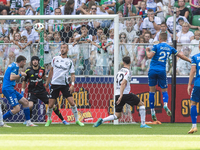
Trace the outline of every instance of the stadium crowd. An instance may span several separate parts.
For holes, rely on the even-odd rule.
[[[178,51],[182,53],[189,58],[199,52],[199,43],[200,33],[197,19],[200,14],[200,4],[198,0],[180,0],[176,1],[172,0],[112,0],[102,0],[96,1],[92,0],[88,1],[84,0],[44,0],[44,15],[101,15],[118,14],[120,19],[119,24],[119,55],[120,67],[122,64],[122,58],[125,56],[130,56],[132,61],[131,67],[132,75],[146,75],[149,68],[150,60],[147,59],[145,51],[146,47],[151,47],[158,42],[159,33],[166,32],[168,35],[167,43],[172,43],[173,33],[173,6],[177,7],[176,12],[176,36],[178,43],[183,44],[178,47]],[[98,19],[88,20],[45,20],[44,42],[44,63],[47,75],[48,73],[50,64],[53,57],[60,54],[60,47],[63,42],[69,44],[69,57],[73,60],[75,67],[76,75],[114,75],[114,24],[113,20],[102,20]],[[34,30],[33,25],[40,20],[0,20],[0,74],[3,75],[6,68],[10,63],[14,62],[16,57],[20,55],[26,56],[27,60],[27,65],[25,68],[29,65],[31,56],[36,55],[40,56],[40,35]],[[1,15],[40,15],[40,0],[0,0],[0,11]],[[190,63],[177,59],[177,75],[189,75],[191,66]],[[172,71],[171,58],[169,61],[166,72],[170,75]]]

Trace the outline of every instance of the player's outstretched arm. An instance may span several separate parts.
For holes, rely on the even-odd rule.
[[[192,82],[195,74],[196,72],[196,66],[192,66],[191,68],[189,80],[187,89],[188,95],[190,95],[191,87]]]
[[[74,87],[75,77],[75,73],[71,73],[71,85],[69,89],[71,95],[74,91]]]
[[[11,81],[16,80],[17,80],[23,76],[24,76],[28,75],[24,72],[19,73],[21,74],[15,75],[17,74],[12,74],[10,75],[10,79]]]
[[[53,74],[53,68],[52,66],[48,75],[48,77],[46,81],[45,87],[48,88],[48,86],[52,78]]]
[[[178,53],[177,56],[186,61],[190,62],[191,64],[191,60],[187,57],[181,53]]]

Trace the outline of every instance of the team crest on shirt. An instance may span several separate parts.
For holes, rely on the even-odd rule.
[[[69,63],[70,62],[65,62],[65,66],[66,64],[68,67]]]
[[[38,75],[39,78],[42,78],[43,72],[44,71],[40,69]]]

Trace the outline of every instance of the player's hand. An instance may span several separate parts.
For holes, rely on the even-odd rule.
[[[131,4],[128,4],[127,6],[130,11],[131,8]]]
[[[47,89],[49,89],[49,84],[47,82],[45,85],[46,90]]]
[[[72,84],[69,89],[71,95],[74,91],[74,86]]]
[[[147,46],[146,51],[148,51],[149,53],[150,49],[149,46],[148,48]]]
[[[150,22],[153,22],[154,20],[154,18],[150,16],[149,19]]]
[[[28,75],[24,72],[21,72],[22,77],[23,76],[27,76]]]
[[[117,101],[116,103],[117,105],[121,102],[122,98],[121,96],[120,96]]]
[[[187,89],[188,95],[190,95],[191,87],[191,85],[188,85]]]

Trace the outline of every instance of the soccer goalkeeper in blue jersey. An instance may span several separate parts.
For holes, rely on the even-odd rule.
[[[26,73],[24,72],[20,72],[22,73],[18,74],[19,68],[23,68],[26,63],[26,59],[25,57],[20,55],[20,56],[17,57],[16,62],[11,63],[8,67],[6,71],[3,79],[3,83],[2,92],[4,95],[6,97],[13,108],[13,109],[8,111],[8,112],[3,115],[3,119],[5,119],[11,117],[20,111],[20,107],[19,104],[20,102],[23,106],[25,117],[27,122],[27,126],[36,126],[30,120],[30,112],[28,100],[24,98],[21,94],[14,89],[14,88],[16,84],[15,80],[17,80],[21,78],[22,76],[26,76]]]
[[[153,46],[152,50],[150,52],[150,48],[146,48],[146,53],[148,58],[151,59],[150,68],[148,74],[148,82],[150,90],[149,95],[149,100],[151,111],[152,120],[155,121],[157,120],[156,115],[154,108],[154,95],[156,90],[156,86],[158,83],[158,85],[161,89],[163,97],[164,107],[163,107],[165,110],[168,116],[171,116],[171,112],[169,108],[168,107],[168,94],[167,89],[168,85],[167,82],[166,65],[167,61],[171,54],[174,54],[184,60],[191,62],[191,60],[182,54],[177,52],[177,50],[170,46],[166,43],[167,37],[167,33],[161,33],[159,36],[159,44]]]

